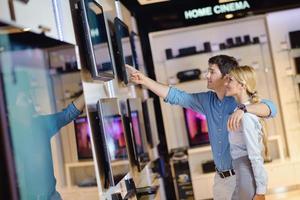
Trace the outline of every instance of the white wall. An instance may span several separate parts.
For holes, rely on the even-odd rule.
[[[272,55],[274,63],[275,70],[278,87],[278,91],[280,96],[280,104],[282,108],[281,112],[282,111],[288,146],[291,158],[295,159],[299,158],[300,152],[300,115],[299,94],[299,90],[297,86],[294,81],[294,77],[295,71],[293,64],[293,54],[296,56],[300,56],[300,52],[295,54],[293,51],[286,50],[281,46],[286,46],[283,44],[289,44],[288,32],[298,30],[300,30],[300,8],[297,9],[289,10],[278,12],[270,13],[266,15],[267,20],[268,34],[269,32],[271,47]]]

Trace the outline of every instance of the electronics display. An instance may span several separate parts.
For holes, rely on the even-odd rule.
[[[125,136],[121,115],[114,115],[110,116],[105,116],[103,119],[104,132],[108,150],[109,151],[110,159],[111,161],[118,160],[127,159],[128,155],[127,154]]]
[[[180,82],[184,82],[187,81],[200,79],[201,72],[200,69],[192,69],[183,71],[177,73],[177,78],[178,78]]]
[[[142,104],[143,108],[143,112],[145,123],[146,135],[149,146],[152,148],[158,145],[160,141],[159,142],[158,132],[157,128],[155,111],[154,106],[154,102],[153,98],[148,98],[150,99],[146,99]]]
[[[191,175],[188,158],[187,152],[186,150],[174,149],[174,153],[170,160],[170,164],[172,169],[172,175],[175,188],[176,197],[178,197],[175,199],[193,199],[194,195],[192,184]]]
[[[107,187],[116,185],[129,171],[129,166],[130,168],[128,157],[127,147],[125,135],[125,130],[122,117],[120,112],[118,99],[114,98],[108,98],[104,99],[100,99],[97,104],[97,108],[100,122],[102,144],[104,152],[105,160],[107,160],[109,164],[108,173],[107,171],[108,178],[105,180],[109,183],[105,185],[106,189]]]
[[[208,132],[207,121],[205,115],[196,112],[190,109],[185,109],[184,107],[184,114],[185,120],[188,136],[189,143],[190,147],[192,147],[202,145],[209,144],[209,137]]]
[[[300,48],[300,30],[295,31],[289,32],[290,45],[292,49],[295,48]]]
[[[99,79],[104,81],[108,81],[114,78],[113,68],[112,65],[106,65],[108,64],[103,65],[103,63],[107,63],[111,62],[110,47],[108,39],[108,34],[106,26],[106,22],[103,10],[101,6],[96,1],[92,0],[81,0],[77,3],[81,19],[80,22],[83,30],[84,44],[85,50],[87,55],[86,56],[87,66],[90,70],[93,78],[95,79]]]
[[[294,60],[295,65],[296,69],[296,73],[299,74],[300,74],[300,57],[295,57]]]
[[[212,45],[209,41],[203,42],[203,45],[204,49],[202,50],[198,50],[197,52],[197,47],[195,46],[180,48],[178,50],[179,53],[177,55],[173,55],[173,52],[171,48],[165,49],[165,53],[166,57],[167,60],[175,58],[179,58],[181,57],[199,54],[208,53],[214,51],[224,50],[226,49],[239,47],[248,45],[257,44],[258,44],[265,41],[261,41],[268,38],[266,38],[266,35],[264,39],[263,39],[257,36],[253,37],[251,41],[251,39],[250,35],[244,35],[243,37],[241,36],[230,37],[225,40],[225,42],[217,43],[212,43]],[[296,39],[299,37],[294,36],[298,33],[291,32],[290,37],[291,40],[291,34],[293,38],[293,45],[300,41]],[[291,47],[294,48],[296,47]]]
[[[97,164],[95,168],[100,176],[101,181],[100,181],[99,185],[102,184],[100,187],[105,188],[109,187],[110,179],[110,162],[108,157],[105,153],[105,149],[103,137],[101,135],[102,131],[101,130],[100,124],[100,120],[96,106],[97,105],[88,105],[88,109],[87,110],[90,128],[91,130],[91,140],[93,141],[95,154],[94,160],[95,160]]]
[[[140,39],[138,35],[135,32],[131,31],[130,36],[130,42],[133,55],[133,66],[137,69],[139,70],[142,64],[143,66],[144,64],[144,63],[142,55],[142,51],[140,43]]]
[[[77,150],[78,160],[87,159],[91,159],[93,158],[92,154],[91,139],[91,135],[89,129],[88,120],[86,116],[82,117],[78,117],[78,118],[74,120],[74,125],[76,138]]]
[[[117,72],[119,79],[125,83],[126,85],[128,82],[128,76],[126,70],[125,64],[127,64],[133,66],[133,55],[130,42],[130,38],[129,31],[127,26],[123,21],[118,18],[114,18],[115,33],[115,37],[117,46],[116,57],[116,64]]]
[[[141,100],[138,98],[130,98],[132,99],[127,99],[128,113],[130,125],[130,129],[131,129],[129,137],[132,142],[135,162],[138,167],[138,170],[142,170],[149,160],[149,158],[147,146],[147,141],[146,137],[144,121]]]

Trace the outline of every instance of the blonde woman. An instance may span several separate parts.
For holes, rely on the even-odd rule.
[[[243,117],[241,128],[237,131],[233,131],[229,130],[229,134],[230,152],[233,159],[233,165],[236,175],[236,190],[240,200],[264,200],[267,188],[267,173],[263,166],[264,160],[262,155],[264,135],[263,134],[263,127],[258,116],[246,112]],[[253,104],[260,102],[260,100],[257,95],[256,86],[256,78],[254,68],[247,66],[235,67],[229,74],[228,80],[225,84],[226,87],[225,96],[233,96],[241,106]]]

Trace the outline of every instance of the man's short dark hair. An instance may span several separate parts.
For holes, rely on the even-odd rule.
[[[229,73],[233,68],[238,66],[238,64],[237,60],[233,57],[225,55],[218,55],[210,58],[208,62],[210,64],[214,64],[218,66],[220,71],[221,72],[223,77]]]

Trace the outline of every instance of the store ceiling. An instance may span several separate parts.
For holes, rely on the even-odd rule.
[[[184,14],[186,10],[188,10],[210,6],[217,4],[222,4],[226,2],[237,1],[235,0],[213,0],[209,1],[205,0],[118,0],[125,6],[140,23],[141,28],[145,29],[149,32],[151,32],[169,29],[189,26],[227,20],[225,13],[198,18],[186,20]],[[243,17],[266,13],[278,10],[287,9],[296,7],[300,7],[300,0],[284,0],[286,1],[278,0],[252,0],[247,2],[251,5],[251,9],[240,11],[239,10],[234,12],[234,16],[229,19],[235,19]]]

